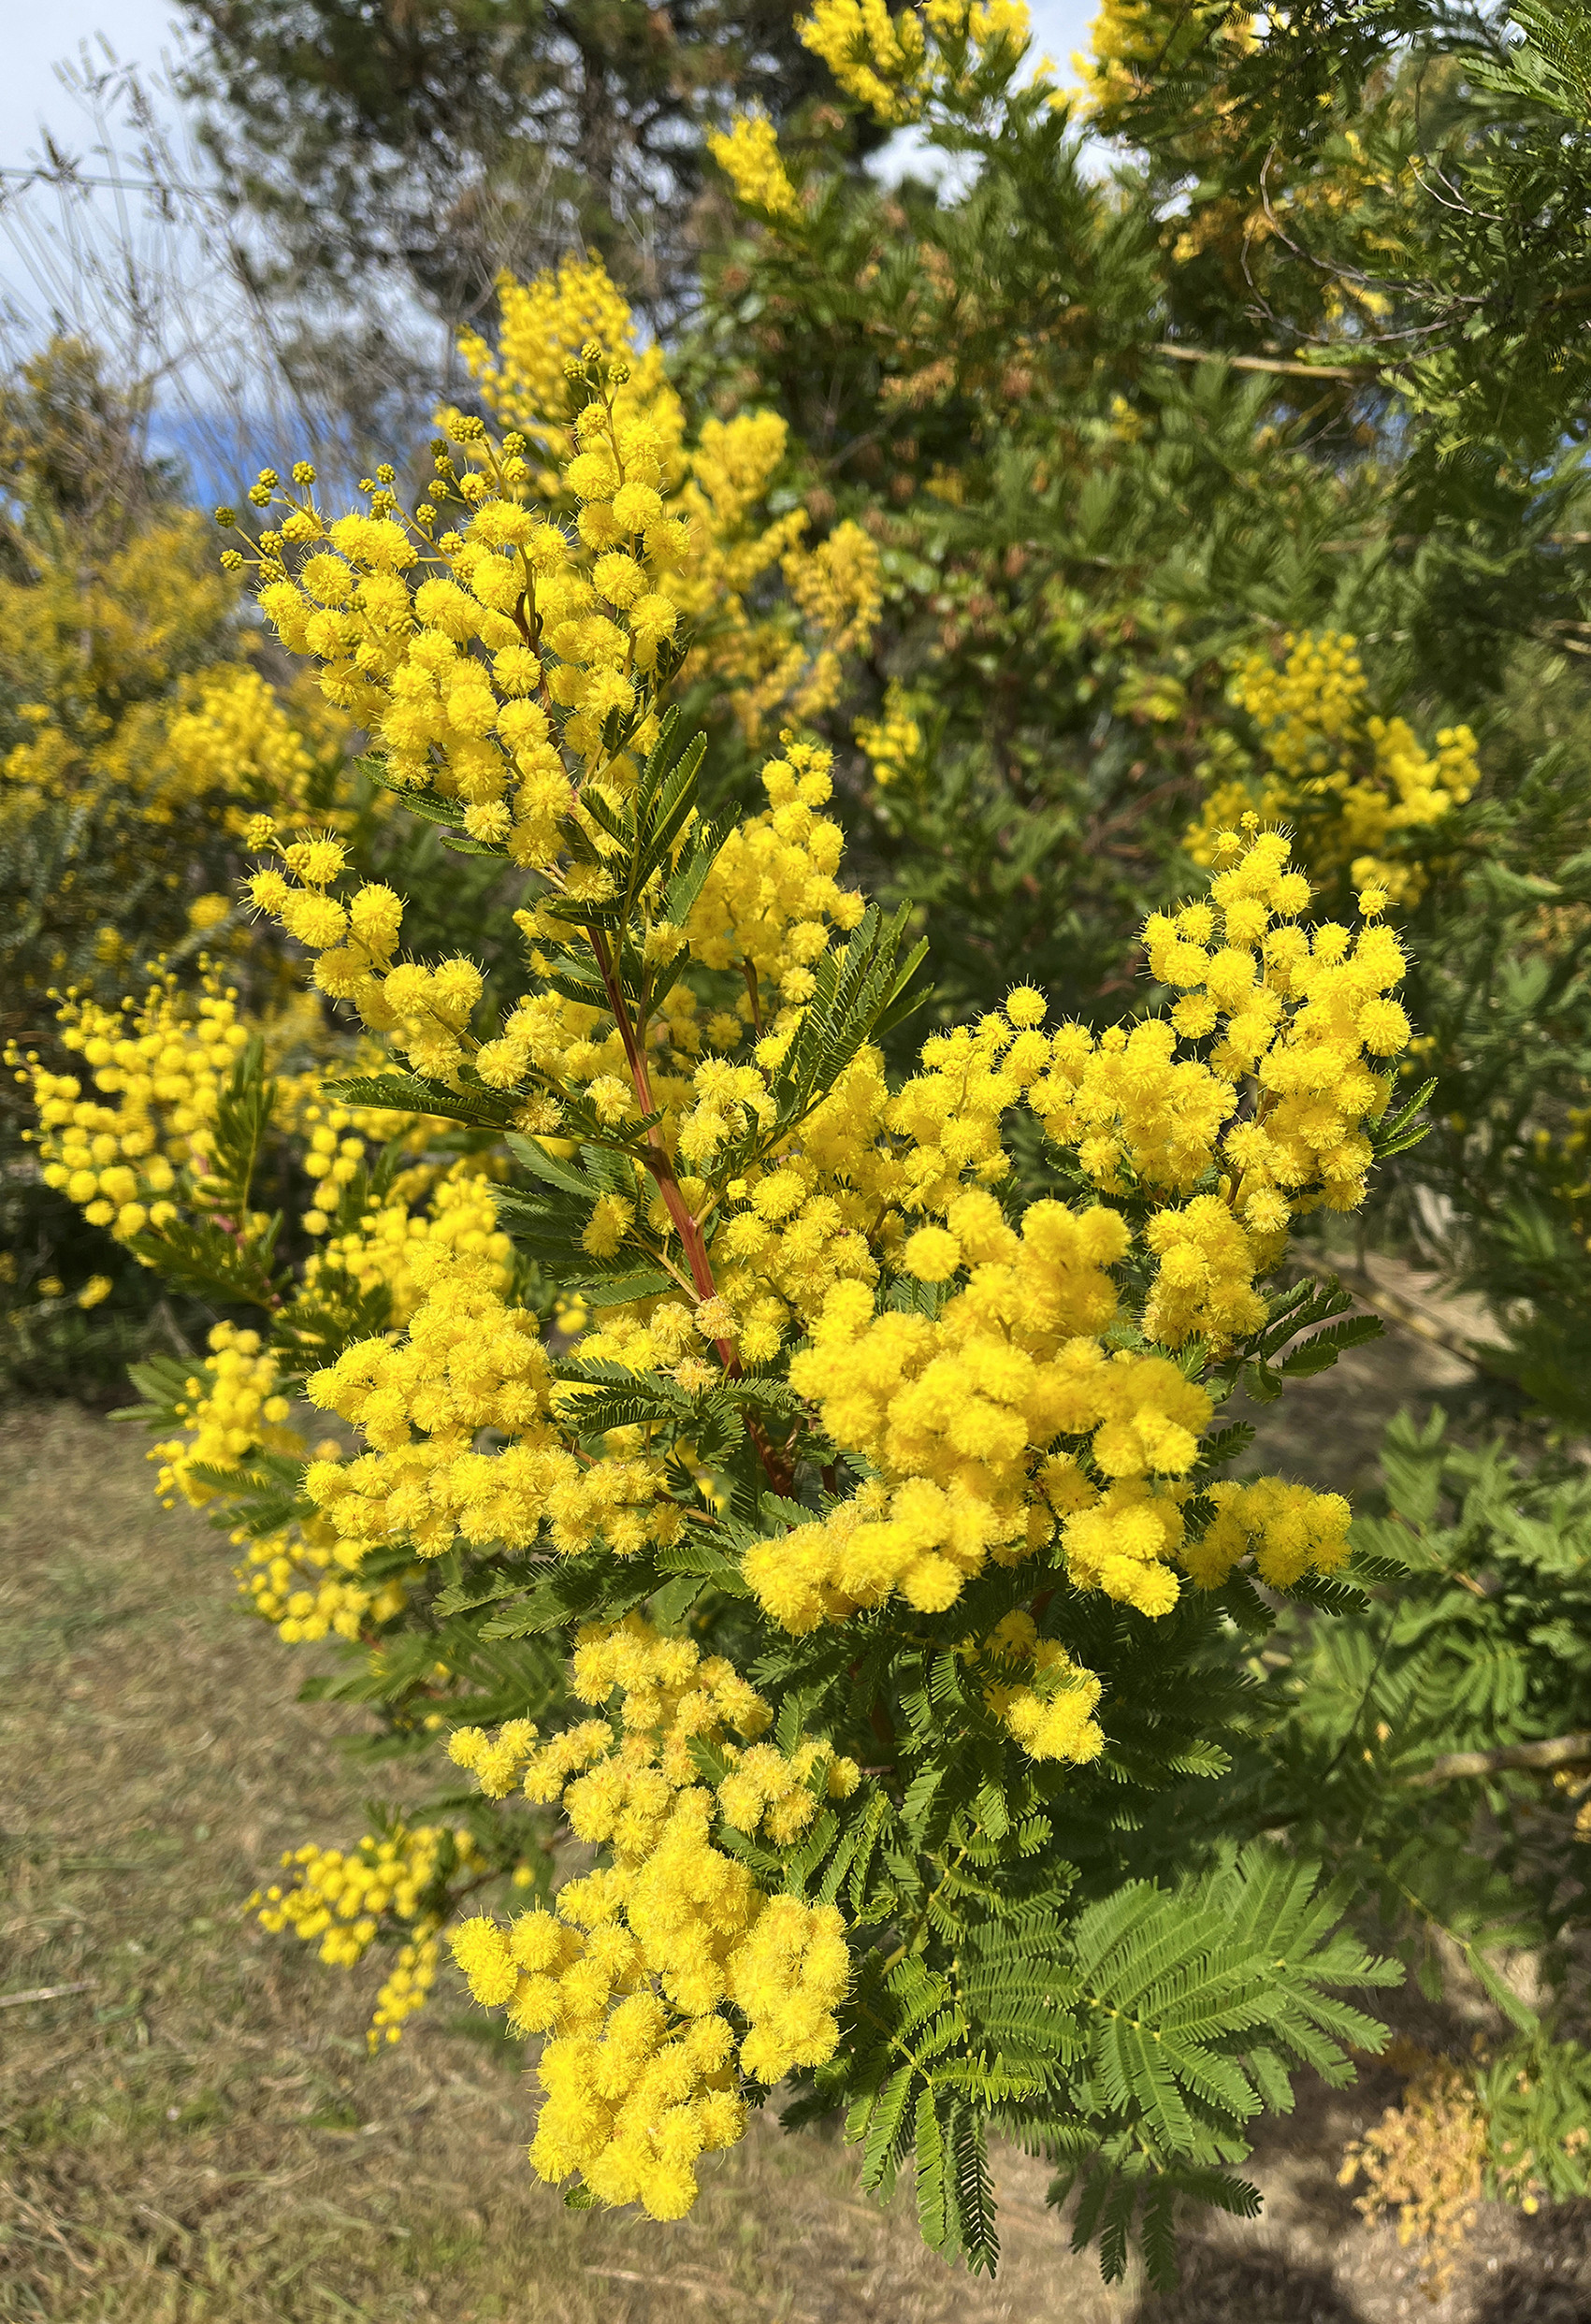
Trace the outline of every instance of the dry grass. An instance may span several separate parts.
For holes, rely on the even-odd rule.
[[[236,1613],[217,1537],[157,1510],[136,1443],[75,1407],[23,1409],[1,1432],[0,1581],[0,1997],[66,1985],[60,1997],[0,2009],[0,2317],[87,2324],[321,2324],[342,2317],[456,2324],[747,2324],[756,2317],[846,2324],[1367,2324],[1423,2314],[1468,2324],[1580,2324],[1591,2312],[1582,2219],[1525,2223],[1490,2210],[1454,2295],[1436,2312],[1418,2299],[1414,2259],[1360,2226],[1332,2179],[1342,2141],[1384,2101],[1378,2088],[1341,2100],[1315,2092],[1261,2160],[1271,2208],[1259,2229],[1213,2228],[1191,2243],[1183,2290],[1166,2300],[1103,2288],[1044,2206],[1045,2172],[1021,2156],[1003,2158],[1006,2261],[995,2285],[954,2275],[921,2249],[905,2199],[883,2216],[861,2197],[846,2150],[763,2124],[714,2171],[692,2218],[665,2231],[627,2216],[573,2214],[530,2180],[522,2156],[529,2111],[516,2057],[483,2038],[461,1996],[445,1994],[398,2051],[368,2062],[361,2039],[372,1979],[341,1975],[245,1926],[238,1903],[283,1844],[358,1829],[360,1770],[335,1748],[336,1715],[293,1699],[304,1665]]]

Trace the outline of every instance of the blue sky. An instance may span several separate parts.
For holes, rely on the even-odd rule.
[[[33,7],[17,0],[7,13],[5,74],[0,77],[0,166],[17,167],[38,156],[42,123],[51,123],[70,139],[76,129],[76,113],[54,74],[58,60],[75,57],[84,40],[92,44],[96,64],[104,60],[96,39],[103,32],[122,61],[157,68],[162,51],[174,45],[176,11],[163,0],[52,0],[50,6]]]

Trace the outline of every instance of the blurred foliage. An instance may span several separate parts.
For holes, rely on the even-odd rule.
[[[256,283],[277,317],[283,357],[318,404],[329,399],[353,440],[375,443],[407,433],[435,387],[435,342],[414,329],[416,308],[453,332],[493,317],[499,272],[534,273],[571,250],[596,253],[656,326],[693,302],[698,252],[714,231],[712,201],[703,202],[703,134],[737,102],[757,104],[780,120],[814,96],[826,77],[795,38],[794,11],[774,0],[694,0],[664,10],[635,0],[183,0],[198,45],[184,85],[199,109],[209,155],[248,224]]]
[[[1387,1433],[1381,1501],[1354,1521],[1358,1572],[1375,1582],[1362,1609],[1334,1623],[1286,1619],[1290,1654],[1268,1653],[1254,1674],[1283,1704],[1253,1797],[1256,1822],[1282,1826],[1370,1899],[1428,1998],[1442,1999],[1454,1953],[1491,2001],[1503,2030],[1475,2055],[1449,2062],[1439,2080],[1468,2108],[1480,2136],[1471,2195],[1501,2196],[1534,2211],[1541,2201],[1585,2194],[1591,2156],[1591,2071],[1572,1947],[1586,1920],[1591,1851],[1591,1485],[1581,1464],[1551,1458],[1528,1471],[1498,1446],[1467,1451],[1448,1441],[1439,1410],[1422,1427],[1403,1413]],[[1394,2140],[1368,2143],[1370,2210],[1431,2198],[1454,2143],[1454,2109],[1434,2105],[1419,2076]],[[1474,2221],[1463,2203],[1445,2203],[1414,2222],[1416,2234],[1435,2237],[1438,2278],[1446,2267],[1442,2248]],[[1506,1974],[1509,1958],[1528,1957],[1539,1974],[1531,1997]]]
[[[1402,421],[1402,452],[1425,487],[1461,453],[1480,470],[1501,455],[1523,480],[1580,436],[1590,375],[1581,321],[1591,247],[1591,12],[1581,0],[1516,0],[1505,10],[1428,0],[1317,0],[1269,17],[1215,0],[1178,10],[1165,0],[1107,0],[1089,89],[1095,120],[1136,148],[1164,195],[1163,236],[1191,264],[1207,326],[1220,327],[1237,292],[1249,328],[1277,352],[1325,354]]]
[[[249,813],[268,806],[304,815],[328,803],[344,753],[341,735],[317,700],[299,693],[284,700],[267,681],[236,585],[218,570],[205,523],[181,500],[179,477],[147,454],[148,410],[118,392],[94,349],[56,339],[0,387],[0,1041],[25,1048],[53,1031],[53,992],[70,987],[112,1002],[157,957],[192,979],[210,954],[244,977],[259,1008],[280,989],[281,960],[248,941],[234,894]],[[158,1288],[43,1185],[22,1136],[29,1113],[8,1075],[0,1090],[0,1370],[36,1390],[107,1393],[149,1332]],[[108,1268],[111,1290],[91,1311],[78,1308],[76,1295]]]
[[[876,890],[915,909],[946,1018],[995,1005],[1013,960],[1064,1010],[1124,1016],[1142,999],[1141,912],[1192,890],[1199,828],[1242,805],[1292,825],[1334,908],[1347,908],[1355,878],[1386,881],[1416,964],[1412,1002],[1443,1126],[1381,1177],[1378,1230],[1487,1296],[1514,1339],[1518,1379],[1559,1420],[1584,1422],[1575,1350],[1591,1335],[1591,1266],[1582,1134],[1591,1018],[1582,960],[1591,529],[1583,455],[1587,382],[1546,320],[1591,292],[1577,173],[1587,166],[1570,68],[1580,17],[1557,11],[1552,70],[1536,11],[1524,46],[1487,19],[1413,7],[1306,9],[1265,21],[1225,7],[1134,0],[1102,12],[1079,94],[997,72],[937,94],[919,121],[914,171],[894,187],[785,140],[793,201],[743,201],[744,235],[709,268],[709,309],[675,368],[716,395],[784,412],[807,509],[861,524],[879,544],[887,599],[861,696],[828,731],[850,756],[852,844]],[[1294,655],[1337,640],[1355,650],[1364,690],[1352,718],[1289,754],[1286,721],[1266,715]],[[1531,181],[1483,233],[1500,171],[1557,172]],[[1479,305],[1437,299],[1452,277]]]

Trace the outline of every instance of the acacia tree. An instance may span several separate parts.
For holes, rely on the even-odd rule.
[[[1591,275],[1586,198],[1591,162],[1591,15],[1579,1],[1518,0],[1505,11],[1402,0],[1393,7],[1305,5],[1264,16],[1215,0],[1182,10],[1131,0],[1103,11],[1091,85],[1097,117],[1144,153],[1171,204],[1164,232],[1191,255],[1212,318],[1230,319],[1234,301],[1210,290],[1241,274],[1243,323],[1278,353],[1329,356],[1353,384],[1398,409],[1411,469],[1428,482],[1439,467],[1481,473],[1498,453],[1522,469],[1554,460],[1567,437],[1583,441],[1588,376],[1580,319]]]
[[[717,148],[764,243],[737,264],[746,343],[804,396],[794,339],[808,306],[836,360],[803,425],[833,426],[828,480],[814,461],[808,511],[868,519],[900,610],[893,696],[879,685],[857,726],[881,834],[904,784],[951,873],[933,935],[961,980],[915,1058],[904,1047],[915,966],[892,920],[838,878],[825,751],[792,733],[765,769],[765,810],[711,824],[672,698],[682,672],[696,558],[677,443],[610,351],[572,364],[568,410],[499,433],[449,412],[432,487],[407,512],[391,470],[333,520],[306,469],[256,494],[262,604],[373,742],[374,779],[441,837],[424,894],[404,898],[352,863],[336,833],[260,823],[254,897],[315,960],[315,983],[358,1012],[376,1052],[312,1093],[273,1088],[224,997],[67,1015],[65,1036],[99,1083],[26,1060],[40,1102],[46,1171],[151,1266],[210,1298],[220,1312],[208,1360],[144,1374],[166,1481],[247,1542],[244,1585],[286,1638],[346,1641],[332,1689],[376,1707],[395,1749],[438,1750],[477,1787],[445,1774],[424,1824],[384,1823],[346,1851],[312,1842],[258,1898],[266,1922],[352,1964],[395,1946],[371,2035],[391,2040],[432,1983],[448,1929],[476,1999],[546,2039],[536,2166],[572,2200],[685,2207],[701,2160],[788,2072],[798,2121],[846,2110],[871,2185],[914,2171],[926,2233],[991,2265],[995,2245],[982,2140],[1013,2131],[1050,2155],[1109,2271],[1136,2233],[1160,2281],[1181,2197],[1244,2209],[1246,2129],[1300,2063],[1345,2072],[1343,2043],[1375,2038],[1346,1992],[1393,1974],[1332,1928],[1344,1896],[1380,1902],[1392,1939],[1430,1972],[1437,1930],[1457,1939],[1482,1975],[1495,1943],[1551,1941],[1578,1912],[1562,1876],[1573,1811],[1545,1829],[1521,1790],[1583,1739],[1584,1657],[1570,1621],[1587,1561],[1573,1480],[1475,1479],[1428,1437],[1392,1474],[1397,1520],[1347,1545],[1348,1508],[1280,1479],[1242,1480],[1245,1431],[1218,1425],[1239,1380],[1261,1399],[1327,1363],[1361,1331],[1335,1292],[1273,1287],[1294,1221],[1361,1201],[1410,1140],[1420,1096],[1394,1104],[1405,950],[1384,923],[1440,887],[1448,809],[1466,805],[1475,742],[1371,711],[1352,642],[1323,628],[1281,655],[1210,652],[1216,583],[1257,586],[1245,526],[1302,544],[1297,601],[1316,609],[1344,510],[1387,522],[1384,480],[1346,461],[1351,382],[1328,379],[1328,459],[1316,456],[1297,373],[1173,368],[1145,335],[1162,327],[1159,224],[1050,169],[1078,238],[1023,242],[1002,175],[1064,159],[1045,90],[1011,94],[1020,26],[1001,9],[819,7],[808,37],[884,120],[916,109],[983,163],[966,204],[803,181],[768,123],[749,116]],[[1140,931],[1151,1012],[1079,1026],[1089,966],[1076,935],[1015,986],[989,899],[944,854],[956,818],[933,782],[971,758],[995,806],[967,854],[1010,852],[1010,725],[1085,602],[1066,603],[1063,556],[1034,591],[1028,664],[947,642],[964,726],[913,699],[912,641],[963,558],[979,584],[1021,583],[1034,518],[1057,472],[1071,569],[1115,578],[1111,718],[1152,728],[1168,703],[1189,781],[1183,890]],[[1527,2011],[1520,2047],[1494,2063],[1480,2139],[1494,2186],[1530,2201],[1583,2185],[1584,2062]],[[1190,554],[1179,615],[1135,664],[1110,515],[1152,505],[1133,550],[1141,568],[1196,515],[1230,561]],[[398,957],[422,918],[458,920],[448,859],[522,885],[489,1003],[477,962]],[[1105,296],[1057,303],[1103,238],[1136,267],[1131,322],[1083,361]],[[261,1199],[261,1159],[301,1120],[304,1181],[315,1191],[296,1246]],[[1359,603],[1420,608],[1430,567],[1352,551]],[[1334,917],[1266,822],[1300,821]],[[1482,553],[1456,556],[1462,618],[1483,636]],[[314,1449],[292,1431],[300,1385],[342,1432]],[[1071,394],[1078,484],[1037,394]],[[1485,1785],[1499,1853],[1469,1861],[1474,1784]],[[181,1111],[169,1119],[152,1055],[181,1049]],[[1213,666],[1201,700],[1177,661],[1190,629]],[[1128,886],[1093,914],[1126,959]],[[932,455],[899,429],[916,397]]]
[[[992,2267],[998,2240],[983,2142],[998,2127],[1048,2151],[1112,2274],[1135,2234],[1164,2282],[1180,2198],[1248,2211],[1247,2128],[1306,2064],[1339,2079],[1377,2028],[1349,1994],[1395,1975],[1337,1925],[1343,1900],[1302,1856],[1243,1836],[1247,1788],[1228,1780],[1253,1730],[1242,1635],[1272,1618],[1248,1576],[1329,1612],[1355,1602],[1340,1497],[1227,1474],[1247,1437],[1218,1420],[1234,1384],[1317,1369],[1364,1331],[1331,1291],[1269,1289],[1295,1211],[1353,1205],[1410,1119],[1389,1109],[1405,955],[1367,891],[1361,925],[1308,922],[1309,884],[1275,834],[1231,833],[1208,894],[1145,931],[1175,1012],[1094,1036],[1017,981],[1000,1009],[932,1038],[894,1089],[877,1045],[916,999],[904,927],[842,884],[827,753],[790,735],[764,771],[766,810],[723,829],[697,810],[700,754],[669,709],[693,537],[665,498],[668,443],[609,356],[571,364],[570,533],[538,511],[525,440],[458,414],[412,516],[389,489],[330,521],[309,473],[259,486],[261,603],[288,646],[314,657],[331,700],[372,730],[381,781],[458,849],[520,873],[521,988],[489,1023],[471,960],[401,959],[405,900],[357,874],[335,834],[258,824],[253,899],[313,956],[317,989],[353,1006],[380,1047],[368,1071],[321,1090],[307,1158],[325,1250],[287,1266],[256,1179],[282,1101],[224,1000],[181,1032],[157,992],[148,1030],[69,1006],[65,1035],[97,1080],[31,1059],[50,1177],[155,1268],[222,1306],[208,1362],[145,1372],[168,1479],[254,1546],[255,1596],[292,1637],[349,1636],[349,1686],[419,1752],[445,1744],[476,1793],[333,1853],[307,1843],[258,1899],[264,1919],[350,1964],[384,1936],[399,1948],[371,2031],[394,2037],[433,1980],[442,1931],[478,1999],[543,2043],[534,2165],[575,2200],[687,2209],[701,2155],[732,2143],[774,2084],[796,2078],[795,2122],[846,2112],[877,2187],[911,2168],[929,2242]],[[348,1108],[456,1126],[479,1160],[445,1204],[432,1158],[399,1146],[372,1171]],[[533,1280],[584,1299],[560,1353],[537,1330]],[[356,1436],[304,1445],[288,1401],[297,1385]],[[1015,1120],[1042,1142],[1038,1183],[1012,1177]],[[516,1918],[478,1908],[492,1878],[538,1896]],[[430,1230],[386,1229],[430,1185]],[[1208,1785],[1209,1818],[1177,1811]],[[569,1841],[599,1852],[571,1878]]]
[[[1588,569],[1578,463],[1529,474],[1503,443],[1432,477],[1398,452],[1410,411],[1394,378],[1360,362],[1357,325],[1339,316],[1340,343],[1276,345],[1239,261],[1247,227],[1230,200],[1167,226],[1178,180],[1205,155],[1216,176],[1230,134],[1221,44],[1178,144],[1126,150],[1113,180],[1083,165],[1077,108],[1044,80],[1023,86],[1020,42],[995,42],[920,88],[885,71],[860,31],[830,43],[846,102],[884,123],[911,114],[924,141],[962,166],[963,190],[881,189],[798,148],[768,150],[750,126],[720,149],[747,231],[711,276],[709,324],[680,358],[788,415],[808,500],[866,525],[882,550],[888,591],[852,808],[856,840],[882,889],[924,905],[941,992],[970,1001],[1015,926],[1055,989],[1097,994],[1102,958],[1130,996],[1135,899],[1184,876],[1176,850],[1210,786],[1253,739],[1226,699],[1237,661],[1291,630],[1351,634],[1369,670],[1370,713],[1409,717],[1430,732],[1497,713],[1513,655],[1574,636],[1586,612]],[[1308,216],[1337,216],[1363,172],[1338,139],[1297,196]],[[1303,318],[1326,332],[1330,282],[1269,242],[1260,247]],[[807,361],[812,315],[822,327],[823,366]],[[1160,21],[1131,19],[1152,49]],[[893,743],[870,751],[894,710]]]

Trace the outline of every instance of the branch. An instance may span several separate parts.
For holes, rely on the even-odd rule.
[[[1428,1770],[1405,1780],[1410,1787],[1430,1788],[1451,1780],[1470,1779],[1513,1769],[1547,1769],[1591,1761],[1591,1734],[1583,1733],[1484,1751],[1454,1752],[1438,1757]]]
[[[1181,361],[1224,365],[1228,368],[1269,374],[1356,383],[1364,381],[1372,372],[1372,366],[1331,367],[1277,358],[1261,357],[1189,348],[1171,342],[1158,342],[1149,352]]]
[[[1506,1351],[1504,1343],[1496,1340],[1477,1341],[1465,1338],[1456,1327],[1449,1328],[1389,1287],[1375,1281],[1367,1272],[1340,1263],[1335,1264],[1301,1249],[1290,1255],[1305,1271],[1323,1278],[1338,1277],[1365,1308],[1439,1347],[1480,1371],[1495,1368],[1495,1360]]]

